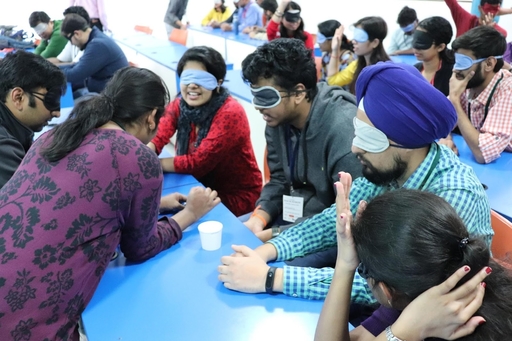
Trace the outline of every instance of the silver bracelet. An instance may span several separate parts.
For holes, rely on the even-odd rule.
[[[402,339],[401,339],[395,336],[391,330],[391,326],[388,326],[385,331],[386,333],[386,335],[387,341],[407,341]]]
[[[273,226],[272,229],[272,238],[273,238],[279,235],[280,233],[280,227],[278,226]]]

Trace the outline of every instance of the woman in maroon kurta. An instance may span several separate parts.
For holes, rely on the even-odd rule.
[[[0,341],[78,340],[77,321],[90,300],[118,244],[128,259],[141,261],[151,257],[179,241],[185,228],[219,202],[215,192],[208,189],[194,188],[188,196],[186,208],[171,218],[158,219],[162,181],[162,173],[158,157],[145,145],[152,137],[169,96],[160,78],[150,71],[142,69],[127,68],[119,71],[112,79],[102,94],[79,103],[65,123],[39,138],[29,150],[17,171],[10,180],[0,191]],[[165,196],[165,208],[178,207],[180,195]]]
[[[177,132],[176,153],[175,157],[162,160],[163,171],[192,174],[204,185],[216,190],[223,203],[238,217],[253,210],[262,188],[262,177],[256,161],[250,137],[250,129],[246,114],[242,106],[230,96],[228,90],[221,86],[226,74],[226,65],[220,53],[209,47],[200,46],[189,49],[183,56],[178,65],[178,73],[180,77],[180,88],[181,96],[169,104],[159,126],[156,136],[148,146],[159,153],[173,135]]]

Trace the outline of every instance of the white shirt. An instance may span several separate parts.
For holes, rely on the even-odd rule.
[[[406,35],[403,30],[399,28],[395,31],[391,37],[391,42],[387,50],[387,54],[391,54],[397,51],[407,50],[412,48],[413,35]]]
[[[58,60],[64,63],[76,63],[80,59],[83,54],[83,51],[82,51],[77,47],[73,45],[68,41],[64,48],[61,52],[57,57]]]

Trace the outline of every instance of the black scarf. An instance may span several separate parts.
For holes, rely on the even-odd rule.
[[[214,117],[229,95],[229,91],[221,86],[219,93],[214,92],[209,102],[199,107],[190,107],[183,98],[180,101],[180,114],[177,127],[177,155],[184,155],[188,153],[190,133],[192,129],[192,124],[200,127],[198,133],[197,140],[194,146],[197,148],[201,142],[207,135]]]

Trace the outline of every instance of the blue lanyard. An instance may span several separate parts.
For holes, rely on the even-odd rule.
[[[291,126],[288,126],[286,135],[287,143],[288,164],[290,171],[291,185],[293,188],[295,173],[296,158],[297,159],[300,142],[300,134],[297,134],[297,141],[296,141],[294,146],[292,146]]]

